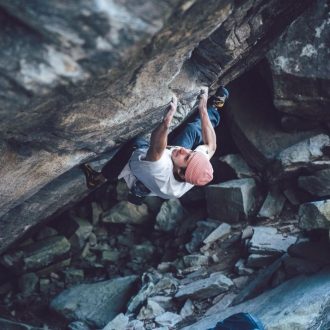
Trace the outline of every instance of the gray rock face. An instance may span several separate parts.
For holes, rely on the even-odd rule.
[[[125,65],[102,76],[96,67],[97,79],[73,89],[62,89],[44,98],[36,99],[22,112],[5,113],[0,120],[2,165],[0,169],[1,217],[1,251],[16,239],[22,236],[31,225],[40,221],[37,215],[44,212],[50,215],[79,198],[86,192],[86,188],[69,190],[77,176],[67,175],[63,183],[55,180],[82,162],[92,159],[104,152],[113,149],[137,134],[149,132],[159,121],[174,91],[181,101],[180,112],[185,116],[191,110],[201,86],[209,86],[220,80],[225,84],[234,79],[263,56],[269,45],[304,8],[308,0],[282,2],[278,0],[237,3],[233,1],[205,3],[199,0],[188,6],[176,7],[175,2],[147,3],[125,2],[124,10],[119,4],[109,11],[99,6],[106,3],[99,1],[95,7],[88,1],[82,2],[81,11],[69,4],[50,5],[40,1],[23,11],[19,0],[11,2],[1,0],[0,5],[19,21],[13,33],[9,33],[10,27],[1,30],[4,34],[2,52],[8,51],[1,66],[7,68],[9,79],[3,78],[5,89],[14,90],[18,70],[23,67],[27,80],[23,83],[31,89],[23,92],[19,104],[26,104],[30,90],[44,82],[55,86],[59,75],[67,83],[84,76],[85,51],[97,47],[101,50],[108,47],[120,51],[111,56],[105,51],[105,62],[119,63],[114,58],[122,53]],[[145,45],[140,38],[156,32],[168,12],[174,13],[164,27],[141,52],[137,51]],[[11,42],[10,34],[27,46],[15,47],[16,51],[7,47]],[[32,204],[30,200],[42,189],[47,187],[48,195],[41,200],[40,195]],[[24,61],[25,47],[35,49],[31,61]],[[9,221],[16,230],[12,233],[6,229]],[[49,184],[61,185],[60,190],[51,190]],[[5,93],[11,97],[7,104],[12,104],[15,94]],[[29,27],[26,37],[21,22]],[[48,47],[38,41],[46,37]],[[93,8],[100,9],[100,13],[93,15]],[[134,52],[131,47],[135,42],[139,43]],[[134,38],[127,40],[125,30]],[[98,19],[101,15],[111,18],[106,20]],[[64,55],[58,53],[63,49],[67,51]],[[15,55],[23,53],[23,59]],[[64,22],[60,17],[68,17]],[[27,219],[21,224],[21,218]],[[131,61],[128,65],[127,55]],[[153,19],[149,21],[151,12]],[[95,53],[91,50],[91,58]],[[59,70],[55,73],[54,66]]]
[[[165,312],[164,314],[160,315],[155,318],[156,323],[162,326],[166,326],[173,327],[179,322],[183,319],[182,318],[180,315],[170,312]]]
[[[298,186],[303,189],[307,191],[311,194],[318,197],[322,197],[330,195],[330,168],[322,170],[320,170],[315,172],[311,175],[305,176],[300,176],[298,179]]]
[[[204,239],[203,243],[205,244],[209,244],[214,242],[219,239],[226,237],[230,232],[231,231],[231,227],[230,225],[226,223],[222,223],[220,226],[213,231]]]
[[[29,245],[23,248],[14,251],[10,251],[1,257],[1,263],[10,269],[17,273],[39,269],[48,266],[48,265],[57,261],[62,260],[67,256],[70,249],[70,243],[65,237],[61,236],[55,236]]]
[[[233,282],[229,278],[224,275],[220,273],[212,273],[211,276],[205,279],[198,280],[189,284],[185,285],[179,289],[174,298],[181,299],[189,298],[194,299],[201,299],[213,297],[221,293],[226,291],[233,286]]]
[[[87,323],[87,324],[101,328],[107,324],[118,314],[125,308],[137,278],[136,276],[126,276],[128,277],[119,278],[107,281],[100,282],[92,284],[81,284],[66,290],[61,293],[52,300],[50,306],[53,310],[60,314],[69,320],[79,320]]]
[[[18,330],[41,330],[44,328],[35,327],[24,323],[16,322],[2,318],[0,318],[0,325],[1,329]]]
[[[236,306],[227,308],[223,311],[219,311],[203,319],[196,323],[182,329],[183,330],[193,330],[208,329],[214,327],[218,321],[238,312],[247,312],[256,315],[263,323],[267,330],[303,330],[308,329],[312,330],[321,329],[328,329],[330,325],[330,321],[328,317],[330,302],[330,274],[328,270],[316,275],[310,276],[302,276],[286,282],[273,290],[264,293],[258,297]]]
[[[126,330],[129,322],[129,318],[122,313],[120,314],[119,314],[110,322],[101,330]]]
[[[304,229],[323,228],[330,229],[330,200],[325,200],[323,201],[319,201],[302,204],[299,209],[299,226]]]
[[[220,169],[222,168],[222,164],[226,165],[233,170],[235,174],[238,179],[254,177],[256,175],[245,161],[240,154],[230,154],[219,158],[220,160]]]
[[[254,179],[239,179],[224,182],[224,183],[214,185],[210,185],[205,188],[206,193],[207,207],[209,217],[230,223],[239,221],[240,218],[246,219],[253,211],[255,207],[257,191],[256,183]]]
[[[261,217],[269,218],[274,217],[280,215],[281,212],[284,206],[286,199],[282,192],[278,189],[271,189],[268,193],[264,202],[261,208],[258,213],[258,216]]]
[[[292,172],[304,167],[312,166],[309,163],[315,162],[323,159],[321,158],[325,156],[324,151],[325,148],[330,146],[330,139],[329,135],[325,134],[318,134],[293,145],[282,151],[278,155],[275,159],[279,162],[283,169],[283,171]],[[316,164],[321,166],[329,163],[325,161],[324,163]]]
[[[290,245],[294,244],[296,242],[297,238],[293,236],[283,236],[282,234],[278,233],[276,228],[270,227],[265,227],[259,226],[261,227],[254,227],[254,233],[252,238],[249,243],[249,251],[251,254],[268,255],[278,255],[286,252]]]
[[[197,251],[198,249],[201,245],[203,241],[212,231],[218,227],[218,224],[210,221],[201,221],[197,222],[197,227],[192,234],[192,240],[188,243],[185,246],[188,252],[192,253],[193,252]]]
[[[155,228],[157,230],[168,232],[175,229],[180,223],[180,222],[183,218],[185,212],[179,200],[175,199],[171,199],[169,200],[164,202],[161,207],[159,213],[157,214]]]
[[[312,6],[298,19],[292,24],[267,55],[268,61],[272,74],[272,82],[274,93],[274,103],[277,109],[281,111],[311,120],[320,122],[325,119],[330,120],[330,96],[329,92],[330,88],[330,68],[329,64],[330,54],[328,47],[326,47],[330,42],[330,28],[328,3],[326,0],[314,1]],[[320,63],[327,63],[325,66]]]
[[[102,217],[102,221],[106,223],[141,224],[145,222],[149,219],[148,207],[144,204],[140,205],[135,205],[129,202],[125,201],[121,201],[112,208],[109,212],[105,213]]]
[[[120,65],[122,60],[129,55],[128,50],[133,48],[140,41],[146,42],[151,36],[161,28],[164,21],[177,1],[160,1],[156,4],[152,1],[144,1],[143,5],[132,1],[121,3],[98,1],[80,1],[78,6],[76,2],[58,3],[51,3],[38,0],[31,3],[24,3],[19,0],[9,2],[0,0],[1,14],[1,20],[3,27],[0,33],[1,37],[0,68],[0,82],[1,90],[7,89],[7,94],[1,93],[0,98],[1,107],[0,115],[6,115],[5,111],[10,107],[11,113],[17,110],[19,106],[25,106],[33,95],[45,94],[57,86],[76,84],[92,76],[103,74],[110,68]]]
[[[269,94],[269,92],[265,85],[252,74],[247,74],[238,81],[231,83],[231,90],[230,101],[227,106],[230,131],[236,145],[244,158],[250,166],[260,171],[265,169],[276,157],[281,151],[304,139],[308,138],[316,134],[310,131],[292,133],[284,132],[278,125],[277,111],[265,96]],[[251,95],[255,96],[252,99]]]

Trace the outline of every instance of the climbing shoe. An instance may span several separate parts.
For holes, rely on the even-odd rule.
[[[86,164],[81,164],[80,167],[84,173],[86,178],[86,182],[88,189],[93,189],[104,183],[106,180],[102,173],[96,171],[92,169],[90,165]]]
[[[220,86],[215,94],[212,98],[212,105],[218,109],[222,108],[224,106],[225,102],[228,98],[229,97],[229,93],[227,89],[225,87],[221,86]]]

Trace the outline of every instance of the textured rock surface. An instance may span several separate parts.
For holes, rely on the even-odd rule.
[[[298,186],[303,189],[307,191],[311,194],[318,197],[330,196],[330,168],[326,169],[314,172],[312,175],[304,176],[300,176],[298,179]]]
[[[229,124],[231,133],[236,144],[242,155],[249,165],[259,170],[263,170],[268,164],[272,162],[281,151],[303,140],[316,134],[309,131],[305,132],[287,133],[280,129],[278,122],[278,114],[271,101],[271,96],[264,98],[269,92],[262,80],[254,74],[249,73],[243,77],[239,83],[236,81],[230,85],[231,97],[228,107]]]
[[[318,201],[302,204],[299,209],[299,227],[306,229],[321,228],[330,229],[330,200],[326,200],[322,201]]]
[[[147,206],[145,204],[139,205],[135,205],[126,201],[121,201],[112,208],[109,212],[105,213],[102,217],[102,221],[106,223],[122,223],[141,224],[147,221],[149,217]]]
[[[220,273],[212,273],[209,278],[199,280],[186,285],[183,285],[176,294],[174,298],[181,299],[189,298],[196,299],[204,299],[216,296],[217,295],[228,290],[232,285],[233,287],[233,282],[229,278],[224,275]]]
[[[0,193],[1,197],[1,251],[22,234],[34,223],[38,222],[38,215],[25,216],[32,209],[22,204],[55,180],[81,162],[94,158],[101,153],[111,149],[139,133],[152,129],[159,120],[161,114],[175,90],[181,101],[180,108],[183,115],[189,111],[201,86],[216,84],[218,80],[225,84],[234,79],[263,56],[270,43],[305,7],[309,1],[288,1],[284,3],[278,0],[266,1],[259,0],[255,2],[211,1],[206,4],[200,0],[177,8],[171,3],[162,3],[164,10],[161,14],[154,13],[154,17],[162,17],[169,7],[175,12],[143,53],[133,52],[130,47],[126,48],[132,62],[84,85],[80,84],[79,88],[61,89],[44,98],[34,100],[25,110],[2,116],[0,150],[2,155],[0,171],[1,181]],[[79,43],[88,45],[87,38],[93,46],[97,41],[100,48],[105,47],[107,42],[101,39],[108,32],[92,33],[85,37],[75,30],[75,26],[91,28],[98,19],[89,18],[89,2],[83,4],[81,13],[60,3],[53,23],[46,3],[38,1],[40,12],[31,10],[19,10],[21,1],[9,2],[1,0],[0,4],[10,16],[15,16],[13,37],[32,47],[42,37],[47,36],[47,41],[54,48],[40,45],[32,62],[20,62],[29,76],[36,77],[29,86],[35,85],[45,69],[47,81],[56,84],[54,76],[62,74],[64,83],[70,75],[78,79],[80,70],[71,57]],[[39,203],[32,205],[40,211],[51,214],[67,205],[68,201],[58,199],[62,192],[53,190],[57,203]],[[20,39],[15,34],[23,35],[22,24],[37,32]],[[57,55],[56,50],[64,45],[69,48],[69,57]],[[15,207],[19,207],[27,221],[20,224]],[[38,68],[40,53],[44,53],[48,64]],[[70,201],[75,198],[80,198],[84,191],[71,191]],[[70,23],[61,22],[61,10],[67,12]],[[149,30],[153,33],[162,25],[153,21]],[[136,15],[141,18],[149,8],[147,3]],[[127,16],[125,28],[132,29],[132,18]],[[56,74],[52,68],[53,58],[61,72]],[[127,8],[140,8],[140,3],[127,3]],[[16,82],[11,78],[3,81],[11,88]],[[115,12],[115,19],[110,19],[114,24],[118,23],[120,10]],[[71,184],[69,178],[62,189],[66,192]],[[23,90],[21,104],[27,104],[26,94]],[[117,25],[110,30],[115,33],[123,30]],[[7,231],[8,218],[14,226]],[[12,51],[6,58],[17,57]],[[119,40],[110,35],[111,42]],[[1,66],[9,67],[8,60]],[[13,76],[18,72],[12,67]],[[87,24],[80,23],[86,18]],[[134,26],[136,32],[140,26]],[[50,213],[50,204],[54,209]],[[119,53],[125,52],[123,47]]]
[[[0,66],[0,90],[5,91],[0,93],[0,117],[11,115],[21,106],[25,106],[33,95],[40,95],[51,91],[54,87],[77,84],[89,77],[98,76],[119,65],[129,56],[136,46],[137,42],[145,42],[162,27],[163,23],[172,10],[170,6],[174,6],[180,1],[148,1],[138,2],[129,0],[121,3],[117,1],[84,0],[79,2],[79,7],[75,1],[69,1],[65,3],[36,0],[27,3],[21,0],[7,1],[0,1],[2,29],[0,33],[1,37]]]
[[[180,223],[184,216],[185,212],[179,200],[175,199],[170,199],[172,200],[165,201],[162,205],[158,214],[156,218],[155,229],[158,230],[167,232],[173,230],[180,225]]]
[[[330,36],[329,4],[327,0],[314,1],[313,6],[306,11],[300,18],[295,21],[283,35],[267,55],[268,61],[272,74],[272,82],[274,94],[274,101],[275,107],[281,111],[300,117],[308,118],[309,120],[322,122],[325,119],[330,121],[330,96],[329,92],[330,88],[330,64],[329,66],[330,52],[329,50]],[[328,63],[324,66],[320,63]]]
[[[330,321],[328,317],[330,305],[330,283],[329,270],[309,277],[301,277],[291,280],[272,290],[264,293],[258,297],[241,304],[213,314],[194,324],[182,329],[185,330],[193,330],[208,329],[214,327],[218,321],[238,312],[248,312],[254,314],[261,319],[263,323],[268,330],[288,329],[302,330],[309,329],[313,330],[320,329],[328,329],[330,325]]]
[[[87,323],[92,326],[103,327],[108,323],[119,313],[124,309],[132,291],[135,282],[137,278],[136,276],[128,276],[120,278],[91,284],[82,284],[64,291],[52,300],[50,307],[55,311],[61,314],[66,318],[70,320],[79,320]]]
[[[254,179],[248,178],[250,179],[241,179],[228,181],[215,185],[211,185],[205,188],[206,192],[207,206],[208,214],[210,218],[217,219],[231,223],[234,222],[238,222],[240,218],[246,219],[253,211],[256,203],[257,191],[256,183]]]
[[[296,242],[297,238],[293,236],[284,235],[277,232],[277,229],[272,227],[267,227],[259,226],[254,228],[254,233],[249,243],[249,253],[257,254],[262,255],[278,255],[283,253],[287,251],[288,247]]]

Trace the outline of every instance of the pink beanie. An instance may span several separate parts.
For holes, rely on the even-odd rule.
[[[205,185],[210,182],[213,178],[213,169],[211,164],[207,156],[204,153],[196,151],[190,158],[185,173],[185,181],[194,185],[201,186]]]

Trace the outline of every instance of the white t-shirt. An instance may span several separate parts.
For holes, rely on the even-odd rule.
[[[169,149],[166,149],[160,159],[156,161],[148,161],[144,160],[148,149],[139,149],[134,151],[129,161],[117,178],[124,178],[130,190],[137,177],[151,192],[150,195],[158,196],[165,199],[179,198],[193,187],[193,185],[189,183],[176,180],[173,173],[173,163],[171,157],[172,151],[178,147],[173,147]],[[208,156],[208,151],[206,145],[201,145],[194,150],[205,153]]]

